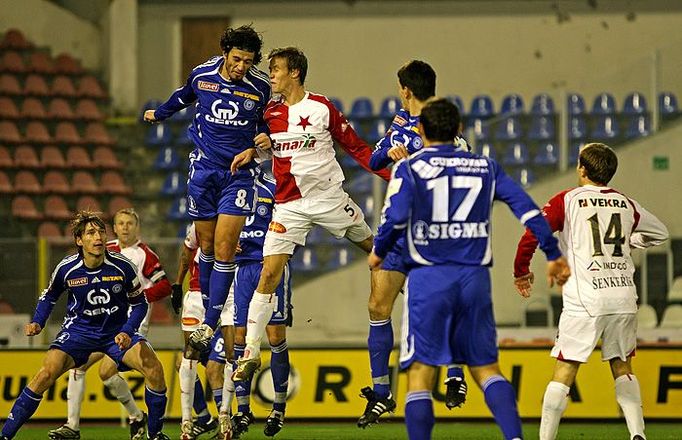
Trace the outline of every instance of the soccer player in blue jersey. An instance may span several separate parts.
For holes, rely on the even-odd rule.
[[[421,112],[420,123],[424,148],[396,165],[386,195],[384,218],[374,242],[374,250],[367,259],[371,268],[379,267],[399,237],[406,234],[404,254],[409,271],[402,327],[401,368],[407,369],[408,389],[405,408],[407,431],[410,439],[429,439],[434,425],[434,417],[431,397],[437,366],[449,364],[455,359],[465,361],[472,376],[484,392],[486,402],[506,439],[522,439],[522,430],[512,385],[500,374],[488,268],[492,262],[490,235],[492,202],[497,199],[507,204],[524,225],[533,231],[548,259],[548,279],[563,284],[571,273],[559,250],[557,242],[535,203],[493,160],[465,151],[457,150],[452,140],[459,134],[460,117],[456,106],[441,98],[428,102]]]
[[[241,234],[240,243],[240,251],[236,256],[238,267],[234,283],[235,317],[235,354],[237,358],[243,356],[246,345],[246,331],[249,306],[259,281],[263,262],[263,247],[266,233],[271,220],[275,197],[275,181],[270,169],[272,163],[266,162],[261,165],[261,170],[256,181],[258,197],[255,213],[247,219],[246,225]],[[271,349],[271,357],[270,366],[275,394],[272,410],[265,423],[264,434],[271,437],[278,433],[283,427],[290,368],[285,326],[291,326],[291,297],[289,263],[284,266],[283,276],[275,291],[275,300],[276,306],[270,318],[266,331]],[[233,416],[234,434],[238,437],[248,430],[248,426],[255,420],[250,408],[251,379],[235,382],[236,395],[238,404],[237,413]]]
[[[148,409],[148,434],[150,439],[161,440],[170,439],[162,431],[166,402],[166,388],[162,366],[150,345],[137,331],[147,312],[148,305],[137,276],[137,270],[132,262],[120,254],[105,249],[106,231],[104,222],[95,214],[81,211],[72,222],[74,240],[79,250],[76,254],[64,258],[57,266],[52,275],[49,285],[40,298],[33,319],[25,328],[26,335],[35,336],[42,331],[57,300],[66,291],[68,295],[67,312],[61,329],[47,351],[42,367],[25,388],[15,402],[2,429],[0,439],[11,439],[38,408],[43,395],[65,371],[85,364],[92,353],[102,352],[115,361],[121,371],[132,369],[139,371],[145,378],[145,399]]]
[[[235,29],[229,28],[223,33],[220,43],[223,53],[194,68],[185,85],[177,89],[165,103],[155,110],[145,111],[144,120],[151,122],[162,121],[196,101],[197,114],[187,132],[196,148],[190,155],[188,187],[188,212],[194,220],[199,237],[201,253],[200,258],[201,289],[206,311],[203,324],[191,335],[189,342],[197,351],[206,350],[215,329],[236,269],[234,258],[239,235],[246,218],[253,212],[255,200],[255,147],[269,148],[271,144],[266,125],[263,121],[263,113],[271,93],[268,75],[254,67],[261,61],[262,38],[251,26],[242,26]]]
[[[405,282],[407,271],[402,255],[405,237],[400,237],[383,262],[382,269],[374,272],[373,283],[368,304],[369,314],[369,331],[368,342],[373,388],[365,387],[360,392],[368,401],[364,412],[358,421],[358,426],[364,428],[377,421],[382,414],[395,409],[396,404],[390,392],[389,369],[389,358],[394,345],[391,315],[395,301]],[[424,146],[418,127],[420,113],[429,98],[435,96],[436,80],[436,73],[428,63],[413,59],[398,70],[398,90],[402,107],[395,116],[389,129],[383,138],[378,141],[370,159],[370,167],[375,170],[382,169],[420,150]],[[466,397],[467,387],[460,364],[449,365],[447,378],[446,405],[450,409],[462,405]],[[459,149],[468,150],[467,142],[459,137],[455,140]]]

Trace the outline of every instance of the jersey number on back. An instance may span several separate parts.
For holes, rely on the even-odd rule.
[[[449,222],[449,211],[450,193],[449,189],[466,189],[467,193],[455,211],[451,220],[456,221],[463,221],[467,220],[469,214],[482,188],[482,178],[474,176],[444,176],[427,181],[427,189],[433,191],[432,222]]]
[[[620,213],[613,213],[611,217],[609,224],[606,230],[605,237],[602,239],[599,227],[598,215],[596,214],[586,220],[590,223],[593,242],[593,257],[600,256],[604,256],[602,247],[602,243],[615,246],[611,255],[614,257],[622,257],[623,255],[622,247],[625,242],[625,238],[622,234],[622,226]]]

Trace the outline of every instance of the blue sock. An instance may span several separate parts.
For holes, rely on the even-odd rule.
[[[203,305],[205,310],[207,310],[209,306],[210,279],[214,264],[214,255],[205,255],[200,248],[199,263],[199,279]]]
[[[195,413],[198,417],[199,421],[203,423],[210,418],[210,414],[208,414],[208,410],[203,387],[198,375],[195,382],[194,393],[193,408]]]
[[[145,400],[148,410],[148,438],[154,438],[163,428],[164,415],[166,410],[167,401],[166,390],[160,391],[160,392],[151,390],[147,387],[145,387]]]
[[[368,340],[368,346],[370,357],[370,363],[373,385],[373,389],[378,398],[385,398],[390,395],[389,364],[389,359],[394,343],[391,319],[379,321],[374,321],[370,320],[370,324]]]
[[[431,435],[435,422],[431,392],[427,391],[415,391],[413,392],[408,392],[406,396],[405,419],[409,440],[427,440],[431,439]]]
[[[239,412],[246,413],[250,412],[250,399],[251,381],[239,381],[235,383],[235,393],[237,401],[237,411]],[[239,344],[234,344],[235,360],[243,356],[245,348],[245,345]],[[233,367],[236,369],[236,362]]]
[[[204,323],[214,329],[216,328],[231,285],[233,281],[236,268],[235,262],[226,262],[215,260],[210,279],[210,304],[205,313]]]
[[[522,438],[522,433],[521,420],[518,413],[514,389],[510,383],[502,376],[496,375],[487,379],[482,385],[486,403],[493,415],[505,438],[506,439]]]
[[[286,340],[283,340],[279,345],[271,347],[271,371],[275,394],[273,409],[284,413],[286,405],[286,401],[290,368],[288,349]]]
[[[463,378],[464,376],[462,365],[458,364],[450,364],[452,365],[448,365],[447,376],[449,378],[457,377],[459,378]]]
[[[7,419],[2,429],[2,435],[12,439],[21,427],[36,411],[42,399],[42,396],[35,393],[26,386],[15,402],[11,409]]]
[[[220,388],[214,389],[212,391],[214,399],[215,404],[219,413],[221,412],[220,411],[223,399],[223,389],[221,386]]]

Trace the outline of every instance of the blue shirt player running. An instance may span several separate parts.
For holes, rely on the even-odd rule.
[[[384,220],[375,239],[373,253],[368,256],[370,267],[378,267],[399,236],[406,234],[404,254],[409,271],[402,326],[403,330],[400,359],[401,368],[407,369],[408,387],[405,412],[408,435],[411,440],[430,438],[434,423],[431,395],[438,366],[455,362],[467,364],[474,379],[484,392],[486,402],[506,439],[522,439],[522,432],[513,387],[500,373],[488,267],[492,262],[490,235],[492,202],[498,199],[509,206],[517,218],[533,231],[548,259],[548,274],[551,279],[563,284],[570,273],[565,258],[561,256],[556,240],[536,204],[493,160],[464,151],[457,151],[452,142],[459,132],[460,118],[457,107],[442,98],[428,102],[422,110],[420,122],[424,148],[396,165],[387,192],[384,208]]]
[[[105,250],[106,232],[104,221],[90,212],[80,212],[72,222],[74,240],[80,252],[63,259],[54,270],[49,285],[40,298],[33,319],[25,328],[25,332],[29,337],[41,333],[58,298],[64,293],[68,293],[67,312],[61,329],[47,351],[42,367],[23,390],[15,402],[2,429],[1,439],[11,439],[37,409],[44,394],[65,371],[85,364],[92,353],[103,352],[117,364],[120,371],[131,369],[139,371],[145,378],[145,400],[149,410],[148,433],[150,439],[161,440],[170,439],[161,431],[167,402],[165,381],[162,366],[150,345],[137,331],[146,314],[148,305],[137,276],[137,270],[132,262],[120,254]]]
[[[166,102],[157,109],[145,111],[145,120],[151,122],[161,121],[196,101],[196,116],[187,133],[197,148],[190,154],[188,186],[188,212],[194,220],[200,242],[200,284],[206,311],[204,322],[189,338],[189,345],[200,351],[206,350],[215,329],[236,269],[234,258],[240,232],[246,219],[254,210],[256,164],[253,160],[256,146],[268,148],[272,146],[262,117],[271,93],[268,75],[254,67],[261,61],[261,36],[251,26],[242,26],[236,29],[228,28],[219,40],[224,55],[214,57],[196,67],[191,73],[185,85],[177,89]],[[198,354],[184,353],[187,358],[198,359]]]

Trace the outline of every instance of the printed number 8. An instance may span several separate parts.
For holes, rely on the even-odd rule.
[[[235,201],[235,205],[238,207],[243,208],[246,204],[247,191],[243,189],[239,189],[237,193],[237,197]]]

